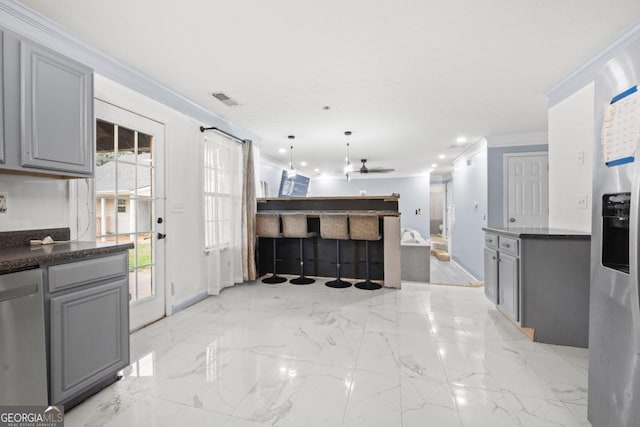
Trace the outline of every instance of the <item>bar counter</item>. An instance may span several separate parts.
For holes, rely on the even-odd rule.
[[[400,214],[398,210],[398,195],[389,196],[362,196],[264,198],[257,199],[257,211],[284,214],[307,214],[308,230],[317,233],[317,237],[304,240],[305,264],[305,275],[331,278],[335,276],[335,240],[320,238],[320,215],[325,214],[368,215],[379,215],[381,237],[380,241],[369,241],[371,264],[371,280],[382,282],[385,287],[400,288]],[[341,240],[342,276],[350,281],[364,279],[366,275],[365,268],[365,241]],[[277,239],[278,274],[300,274],[299,256],[299,240],[295,238]],[[257,259],[258,271],[261,276],[271,271],[272,249],[271,238],[259,238],[257,250]]]

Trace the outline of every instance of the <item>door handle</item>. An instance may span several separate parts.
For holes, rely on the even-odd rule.
[[[509,217],[509,222],[513,223],[516,222],[516,219],[512,217],[510,219]]]
[[[160,240],[164,239],[166,238],[166,234],[162,233],[157,233],[157,239]]]

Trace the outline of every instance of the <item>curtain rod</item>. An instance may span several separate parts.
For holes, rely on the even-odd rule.
[[[222,134],[232,139],[241,144],[243,144],[244,140],[235,136],[235,135],[229,133],[216,127],[206,127],[200,126],[200,131],[203,133],[208,130],[212,130]]]

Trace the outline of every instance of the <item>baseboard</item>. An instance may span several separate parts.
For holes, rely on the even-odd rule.
[[[535,329],[526,327],[523,327],[517,324],[510,316],[505,313],[496,305],[496,308],[498,312],[499,312],[509,321],[517,328],[526,336],[532,341],[536,341],[534,340],[535,334]]]
[[[209,297],[210,296],[208,293],[204,292],[193,297],[179,304],[171,306],[171,315],[176,314],[176,313],[185,309],[192,305],[193,305]]]

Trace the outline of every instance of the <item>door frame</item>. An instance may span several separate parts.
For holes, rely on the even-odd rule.
[[[543,155],[547,157],[547,164],[548,166],[548,160],[549,154],[548,149],[544,151],[524,152],[515,152],[503,153],[503,175],[502,179],[503,183],[503,226],[508,227],[509,225],[508,216],[508,194],[509,188],[508,159],[515,157],[524,157],[543,156]],[[549,171],[547,166],[547,179]]]
[[[167,130],[165,124],[148,116],[104,99],[95,96],[94,105],[95,116],[94,120],[100,119],[141,132],[150,134],[154,136],[154,152],[159,153],[160,160],[155,164],[153,187],[161,190],[160,197],[154,197],[155,205],[155,213],[152,226],[154,234],[158,232],[165,233],[166,228],[166,215],[167,211],[166,202],[166,171],[166,152]],[[166,239],[159,240],[153,234],[154,250],[156,256],[153,263],[154,267],[154,273],[152,277],[156,284],[155,289],[155,295],[141,300],[130,303],[130,331],[137,330],[168,315],[168,300],[169,296],[166,271],[167,261]],[[146,315],[142,313],[138,314],[132,313],[135,308],[156,300],[156,307],[148,307]],[[117,120],[110,118],[109,114],[123,114],[136,117],[130,121],[126,119]],[[154,222],[157,217],[161,217],[165,220],[161,225]],[[147,126],[140,126],[135,120],[147,121]],[[95,187],[92,191],[93,200],[95,201]],[[155,146],[159,146],[156,152]],[[155,262],[157,258],[161,262]]]

